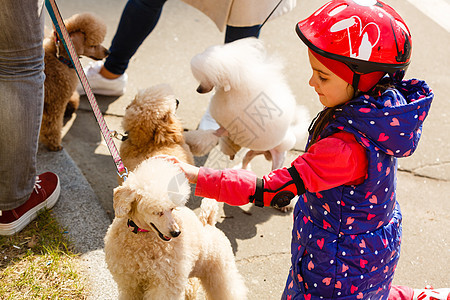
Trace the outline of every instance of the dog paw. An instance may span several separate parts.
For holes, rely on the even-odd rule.
[[[194,130],[192,131],[187,131],[183,132],[186,144],[188,144],[193,155],[196,156],[202,156],[207,154],[217,145],[219,138],[214,134],[216,130]]]
[[[58,152],[56,151],[60,151],[64,148],[60,145],[46,145],[46,147],[49,151]]]
[[[71,117],[75,112],[78,109],[72,105],[70,104],[72,103],[69,103],[66,108],[65,112],[64,113],[64,118],[71,118]]]

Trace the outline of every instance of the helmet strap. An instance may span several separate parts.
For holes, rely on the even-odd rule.
[[[405,70],[399,70],[394,73],[389,73],[389,76],[394,83],[397,84],[401,83],[405,75]]]
[[[356,73],[353,73],[352,85],[355,91],[355,94],[357,90],[358,92],[358,87],[360,79],[360,75]]]

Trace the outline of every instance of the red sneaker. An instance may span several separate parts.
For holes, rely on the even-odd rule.
[[[0,235],[12,235],[20,231],[34,219],[36,218],[38,212],[44,208],[52,208],[56,203],[60,194],[60,187],[58,175],[50,172],[46,172],[36,177],[36,179],[33,191],[28,200],[23,204],[15,209],[0,211]]]
[[[446,288],[436,289],[430,286],[426,286],[425,289],[414,289],[414,295],[413,300],[450,300],[450,288]]]

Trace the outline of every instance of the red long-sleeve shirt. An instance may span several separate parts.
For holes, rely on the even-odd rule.
[[[292,162],[291,166],[297,171],[306,189],[310,192],[318,192],[342,185],[355,185],[363,182],[367,173],[368,162],[365,149],[357,142],[352,134],[345,132],[338,132],[317,142],[305,153]],[[243,205],[249,203],[251,197],[255,195],[257,176],[251,171],[239,169],[232,169],[218,170],[202,167],[199,172],[195,195],[210,198],[233,205]],[[271,191],[289,190],[298,195],[298,193],[290,173],[286,167],[272,171],[267,175],[263,176],[264,190]],[[275,195],[264,195],[264,205],[270,205],[270,199]]]

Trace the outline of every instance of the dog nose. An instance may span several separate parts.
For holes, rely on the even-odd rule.
[[[107,56],[111,53],[110,52],[107,48],[105,51],[105,55]]]
[[[177,237],[181,234],[181,231],[177,230],[173,231],[170,232],[170,233],[172,237],[176,238]]]
[[[211,91],[214,87],[213,85],[209,86],[207,86],[200,84],[197,89],[196,91],[201,94],[207,93]]]
[[[200,86],[197,86],[199,87],[195,90],[199,93],[203,93],[203,88]]]

